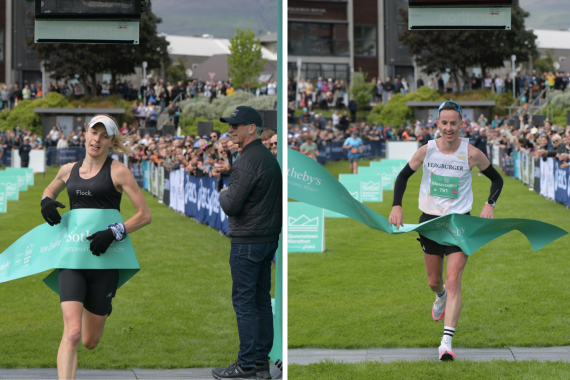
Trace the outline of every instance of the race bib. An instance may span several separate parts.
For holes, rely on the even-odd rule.
[[[359,151],[360,150],[356,147],[352,147],[354,148],[351,148],[351,153],[353,154],[357,154]]]
[[[439,197],[457,199],[459,194],[458,193],[459,177],[454,177],[442,176],[434,174],[431,174],[430,189],[430,195]]]

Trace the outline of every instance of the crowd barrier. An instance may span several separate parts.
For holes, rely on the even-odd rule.
[[[508,176],[518,179],[525,185],[531,188],[537,193],[548,199],[553,200],[570,208],[570,188],[568,184],[570,180],[570,168],[560,168],[561,162],[553,158],[538,158],[532,157],[528,151],[512,152],[511,157],[507,156],[505,149],[497,146],[489,146],[488,151],[491,162],[498,167]]]
[[[229,186],[229,177],[223,177],[219,179],[215,177],[196,177],[188,174],[184,169],[180,169],[172,171],[148,161],[143,161],[139,163],[129,161],[128,166],[132,172],[139,187],[150,192],[155,197],[174,210],[216,229],[225,235],[229,235],[229,227],[228,218],[220,207],[218,187],[219,181],[222,181],[222,188]]]
[[[318,147],[319,156],[317,157],[317,161],[322,164],[328,163],[329,161],[336,160],[347,159],[347,149],[342,148],[344,142],[333,142],[323,146]],[[385,157],[385,143],[382,141],[363,141],[363,153],[361,154],[361,158],[374,158]]]

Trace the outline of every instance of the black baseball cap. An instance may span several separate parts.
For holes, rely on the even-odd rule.
[[[255,109],[249,106],[238,106],[235,110],[229,117],[221,117],[219,120],[222,122],[232,124],[243,124],[245,125],[254,124],[258,127],[263,127],[263,120],[259,112]]]

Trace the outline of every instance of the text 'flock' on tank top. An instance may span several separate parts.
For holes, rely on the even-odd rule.
[[[473,202],[472,183],[472,173],[469,168],[468,157],[468,139],[462,139],[458,150],[452,154],[447,155],[440,152],[434,139],[429,141],[425,159],[423,165],[423,174],[420,188],[419,201],[419,209],[427,214],[440,216],[452,213],[464,214],[471,211]]]
[[[120,211],[120,206],[122,193],[118,191],[113,183],[111,175],[111,166],[113,162],[112,158],[108,157],[99,172],[94,177],[87,179],[80,178],[79,170],[84,160],[78,161],[72,168],[67,184],[67,190],[70,201],[70,210],[87,208],[96,209],[115,209]]]

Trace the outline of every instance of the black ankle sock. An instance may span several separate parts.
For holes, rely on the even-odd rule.
[[[443,297],[446,293],[445,287],[442,292],[437,294],[438,297]]]

